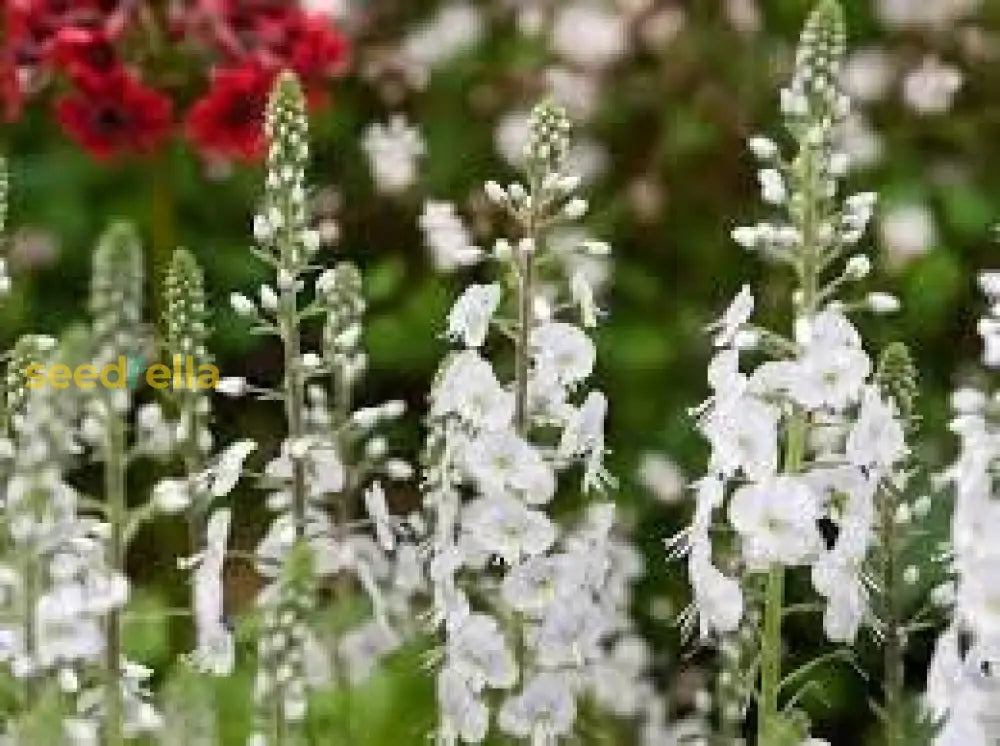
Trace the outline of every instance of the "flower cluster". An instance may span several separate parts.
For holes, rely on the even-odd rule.
[[[959,744],[988,744],[1000,737],[1000,721],[996,716],[1000,694],[996,681],[1000,644],[999,593],[995,574],[1000,566],[1000,558],[992,539],[1000,528],[1000,505],[996,493],[995,470],[999,456],[996,417],[997,395],[966,387],[955,392],[951,401],[955,414],[950,428],[960,439],[960,455],[945,475],[954,487],[955,503],[952,521],[951,554],[955,581],[948,595],[954,607],[952,622],[938,640],[928,676],[926,698],[929,709],[944,724],[934,743],[938,746],[951,746]],[[1000,276],[995,272],[982,273],[980,283],[991,304],[989,315],[980,321],[979,330],[984,342],[983,362],[988,368],[998,367],[998,302],[1000,298]]]
[[[562,108],[543,103],[534,109],[526,151],[526,183],[486,183],[486,194],[519,228],[520,236],[496,241],[491,257],[504,280],[469,286],[455,303],[447,319],[447,337],[459,346],[442,364],[432,388],[424,484],[425,502],[431,520],[430,563],[434,617],[445,638],[437,673],[440,743],[482,743],[491,729],[493,692],[503,692],[494,723],[502,733],[537,744],[551,744],[575,732],[579,698],[594,690],[599,701],[624,716],[646,715],[653,734],[658,726],[655,697],[643,678],[648,663],[643,645],[630,632],[626,611],[630,584],[642,569],[638,555],[614,534],[614,505],[599,498],[612,479],[604,470],[606,397],[585,387],[597,361],[594,344],[582,327],[595,325],[598,316],[591,292],[579,279],[570,293],[566,277],[546,278],[542,271],[553,268],[548,240],[553,227],[578,219],[587,211],[587,202],[574,195],[580,180],[565,171],[570,122]],[[579,468],[581,493],[597,497],[582,516],[566,525],[556,519],[560,475]],[[514,340],[514,376],[503,382],[484,352],[493,329]],[[572,312],[578,323],[558,318]]]
[[[276,82],[267,107],[268,170],[264,197],[254,225],[258,257],[274,270],[277,284],[260,286],[259,303],[236,293],[232,298],[233,309],[254,322],[259,332],[279,337],[284,351],[284,379],[276,392],[257,389],[236,378],[228,388],[231,394],[254,389],[283,402],[288,431],[278,454],[267,463],[260,482],[275,517],[256,550],[256,565],[267,583],[259,598],[262,621],[255,692],[258,716],[252,744],[281,743],[280,733],[299,727],[307,715],[309,690],[334,680],[344,686],[364,678],[381,656],[395,649],[411,630],[410,600],[425,585],[414,545],[401,537],[415,534],[418,526],[391,516],[381,479],[409,479],[413,470],[407,462],[389,455],[387,441],[379,430],[404,414],[403,402],[393,401],[360,408],[353,399],[368,362],[361,343],[364,302],[358,269],[347,263],[325,270],[311,283],[312,301],[303,307],[301,300],[319,248],[318,233],[310,227],[304,182],[309,150],[304,91],[294,73],[283,73]],[[372,612],[349,629],[331,630],[317,624],[317,592],[321,587],[344,600],[343,590],[362,590]],[[302,351],[301,324],[305,319],[323,317],[322,349],[319,353]]]
[[[55,116],[68,135],[96,159],[154,151],[175,128],[174,91],[148,81],[139,69],[149,58],[135,59],[134,48],[143,48],[149,35],[189,41],[201,64],[212,66],[208,91],[196,98],[185,116],[184,130],[191,143],[207,156],[229,159],[257,158],[262,152],[261,122],[268,89],[280,69],[294,69],[316,91],[315,101],[322,101],[322,84],[345,69],[349,44],[327,17],[305,11],[298,3],[184,1],[171,4],[166,17],[139,11],[133,2],[100,0],[66,3],[43,0],[22,0],[5,4],[5,38],[0,47],[0,97],[8,119],[18,118],[26,96],[33,95],[55,77],[65,78],[71,89],[55,100]]]
[[[848,312],[861,307],[887,311],[894,299],[875,293],[862,303],[837,300],[839,289],[868,275],[871,262],[862,254],[848,255],[861,240],[872,211],[875,196],[867,193],[841,198],[839,182],[845,171],[845,156],[834,149],[836,128],[850,108],[837,83],[845,36],[841,10],[834,0],[821,0],[805,26],[799,45],[793,83],[781,93],[781,104],[796,151],[787,161],[774,141],[759,136],[750,140],[750,149],[763,165],[758,177],[764,202],[782,209],[782,219],[733,230],[735,242],[791,266],[799,284],[792,301],[792,333],[788,336],[752,324],[756,300],[746,285],[711,330],[716,351],[707,374],[713,394],[697,411],[697,427],[711,447],[708,473],[696,484],[697,504],[694,521],[675,547],[687,555],[696,615],[703,635],[736,632],[745,614],[744,588],[753,588],[752,578],[766,573],[762,638],[760,739],[767,743],[784,743],[790,726],[777,714],[777,684],[780,674],[780,622],[785,569],[808,567],[815,590],[825,600],[824,628],[831,641],[852,643],[862,622],[872,619],[864,568],[876,537],[876,493],[885,486],[897,487],[906,455],[905,425],[895,401],[885,395]],[[710,539],[716,511],[724,511],[738,548],[737,563],[747,578],[746,584],[718,569]],[[757,364],[745,373],[748,359]]]

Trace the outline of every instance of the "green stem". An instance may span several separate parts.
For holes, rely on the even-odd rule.
[[[883,582],[886,596],[884,657],[885,675],[885,737],[887,746],[905,746],[903,700],[905,681],[902,638],[900,602],[898,590],[901,582],[898,558],[898,539],[894,506],[890,490],[883,489],[880,505],[883,552]]]
[[[118,413],[109,407],[105,447],[105,485],[108,503],[107,507],[110,526],[109,553],[109,563],[111,572],[124,573],[124,529],[127,516],[126,487],[125,438],[124,424]],[[105,746],[121,746],[125,743],[123,730],[124,708],[121,685],[122,622],[120,609],[112,609],[107,618],[105,666]]]
[[[527,402],[528,392],[530,330],[533,324],[533,304],[534,265],[532,253],[521,253],[519,258],[518,311],[518,322],[515,349],[515,426],[519,434],[524,436],[528,428]]]
[[[284,353],[285,382],[284,391],[289,444],[293,471],[292,480],[292,508],[296,537],[301,538],[305,535],[306,513],[306,488],[304,455],[298,452],[304,433],[304,384],[301,363],[301,346],[296,283],[292,282],[289,287],[282,287],[280,301],[282,317],[281,324]]]

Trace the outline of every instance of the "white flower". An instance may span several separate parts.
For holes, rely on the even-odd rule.
[[[552,321],[540,325],[531,330],[529,342],[532,358],[536,367],[541,370],[551,371],[560,382],[567,386],[575,384],[587,378],[592,372],[596,358],[596,352],[593,342],[585,333],[575,326],[562,322]]]
[[[606,451],[604,429],[604,424],[607,413],[607,398],[599,391],[591,391],[581,406],[569,414],[559,444],[558,451],[561,458],[583,457],[585,461],[583,485],[584,491],[601,488],[613,478],[604,470],[603,461]]]
[[[937,241],[937,225],[933,214],[925,205],[918,203],[910,203],[892,206],[882,214],[879,227],[883,244],[888,251],[892,260],[898,263],[902,263],[924,254],[934,246]]]
[[[859,627],[868,609],[867,599],[868,595],[860,579],[860,563],[851,561],[838,551],[831,551],[823,554],[812,567],[812,580],[815,590],[827,599],[827,604],[824,614],[824,631],[831,641],[852,644],[856,636]]]
[[[377,191],[383,194],[396,194],[404,191],[416,181],[418,159],[425,154],[425,144],[419,130],[409,125],[405,117],[397,114],[391,117],[388,124],[372,123],[365,132],[362,141],[362,146],[367,156],[373,175]]]
[[[460,672],[470,684],[473,692],[479,693],[485,687],[497,689],[510,689],[516,684],[519,672],[514,655],[494,618],[485,614],[474,613],[467,617],[455,628],[450,631],[447,644],[447,666]]]
[[[483,344],[486,338],[491,320],[500,302],[502,291],[500,285],[495,283],[487,285],[472,285],[467,288],[455,303],[448,317],[448,336],[462,342],[466,347],[477,348]]]
[[[638,478],[641,484],[661,502],[667,504],[675,503],[682,497],[685,485],[685,478],[683,473],[676,463],[669,458],[661,454],[653,452],[647,452],[642,455],[638,469]]]
[[[595,5],[582,3],[574,3],[561,8],[555,18],[552,33],[552,45],[555,52],[568,60],[583,67],[599,68],[612,64],[621,58],[627,50],[628,39],[626,22],[619,14]]]
[[[452,744],[459,738],[466,743],[475,744],[485,740],[489,725],[489,709],[477,696],[471,684],[462,671],[446,666],[437,676],[437,701],[442,722],[440,735],[444,743]]]
[[[770,204],[779,205],[783,204],[787,198],[787,191],[782,174],[777,169],[769,168],[758,171],[758,177],[762,193],[762,197],[764,201]]]
[[[728,633],[736,630],[743,616],[744,603],[743,594],[738,581],[725,575],[711,564],[707,551],[693,551],[689,557],[689,574],[694,596],[694,603],[698,613],[702,637],[707,637],[710,631]]]
[[[780,152],[776,143],[769,138],[761,136],[753,136],[748,141],[748,147],[755,157],[763,161],[768,161],[776,157]]]
[[[845,61],[842,74],[842,83],[846,93],[854,99],[867,102],[883,100],[891,85],[895,74],[893,58],[884,50],[876,46],[854,52]]]
[[[427,244],[430,249],[433,262],[436,269],[443,272],[450,272],[459,268],[476,264],[484,257],[482,249],[474,245],[471,233],[456,212],[453,204],[446,202],[427,201],[419,220],[419,224]]]
[[[539,665],[546,668],[558,668],[564,666],[581,666],[600,657],[600,644],[606,632],[607,620],[600,608],[584,594],[578,594],[564,603],[549,605],[539,625],[528,630],[527,636],[528,644],[535,651]]]
[[[105,643],[103,626],[100,617],[88,613],[86,606],[85,590],[77,583],[60,586],[42,595],[36,603],[35,616],[37,661],[43,666],[51,666],[55,664],[94,659],[103,652]]]
[[[496,496],[477,499],[465,506],[463,525],[473,549],[498,556],[509,565],[515,565],[521,558],[540,555],[552,546],[556,538],[556,527],[544,513],[529,508],[516,498]]]
[[[583,326],[589,329],[597,326],[599,310],[594,297],[594,291],[590,281],[583,270],[578,270],[573,273],[570,282],[570,289],[573,301],[579,308]]]
[[[157,508],[165,513],[172,514],[182,512],[190,503],[189,486],[187,480],[170,478],[161,480],[152,489],[152,499]]]
[[[929,56],[922,61],[921,66],[908,73],[903,82],[903,96],[906,103],[919,114],[931,115],[944,113],[951,109],[954,98],[963,85],[964,79],[962,72],[957,68],[943,63],[937,58]]]
[[[512,394],[502,388],[496,378],[491,365],[474,350],[466,350],[453,355],[439,374],[431,394],[431,417],[441,417],[451,414],[457,415],[473,426],[490,429],[502,429],[509,424],[513,416],[514,399]]]
[[[229,509],[221,509],[214,512],[209,519],[207,527],[207,543],[193,576],[193,603],[197,642],[197,647],[192,657],[199,669],[216,676],[229,676],[234,664],[235,647],[232,635],[223,622],[223,599],[222,576],[231,517]]]
[[[482,494],[488,496],[510,496],[528,504],[539,505],[549,502],[555,493],[555,476],[535,448],[510,429],[496,431],[485,431],[464,448],[464,463],[469,476],[475,481]]]
[[[699,424],[699,429],[712,446],[710,470],[727,477],[742,471],[749,479],[762,479],[772,474],[777,470],[778,458],[777,430],[779,417],[776,409],[751,396],[745,396],[723,401],[706,413]]]
[[[499,726],[505,733],[521,738],[530,738],[534,744],[555,744],[557,737],[569,735],[576,717],[576,708],[573,694],[564,675],[546,672],[536,675],[519,694],[507,700],[502,706],[498,719]]]
[[[375,482],[364,492],[364,501],[367,512],[374,524],[378,541],[382,548],[387,551],[392,551],[395,547],[395,538],[383,488],[380,483]]]
[[[894,409],[882,399],[877,390],[871,386],[867,386],[864,390],[859,414],[848,435],[846,443],[846,455],[852,464],[869,468],[874,468],[888,475],[907,453],[904,429],[897,417]]]
[[[232,491],[241,476],[243,465],[247,457],[256,450],[257,445],[254,441],[245,439],[233,443],[229,446],[219,455],[215,464],[209,471],[209,491],[213,497],[225,497]]]
[[[582,579],[579,569],[570,558],[561,555],[552,557],[544,556],[531,558],[513,567],[501,582],[501,597],[512,608],[522,613],[534,616],[540,615],[553,603],[568,601],[571,595],[581,587]]]
[[[763,570],[775,564],[790,566],[805,564],[814,560],[824,544],[817,525],[821,512],[818,498],[802,479],[785,475],[778,475],[757,483],[747,485],[734,492],[729,508],[729,521],[742,540],[742,551],[749,568]]]
[[[217,382],[215,390],[223,395],[231,397],[241,397],[246,391],[247,386],[245,378],[239,377],[224,377]]]
[[[257,308],[253,301],[240,293],[232,293],[230,297],[230,304],[234,311],[239,315],[248,318],[255,318],[258,313]]]
[[[880,314],[888,314],[893,313],[899,310],[901,306],[900,301],[894,296],[890,294],[882,292],[874,292],[868,294],[865,299],[868,307],[873,313]]]
[[[871,370],[871,362],[860,345],[860,335],[842,314],[832,311],[824,311],[807,323],[804,333],[807,339],[801,341],[805,348],[787,382],[789,395],[801,405],[809,409],[829,408],[838,411],[859,398],[862,386]]]
[[[724,313],[722,317],[708,327],[708,330],[714,332],[713,343],[716,347],[728,347],[732,346],[737,336],[750,319],[754,309],[754,298],[750,289],[749,285],[744,285]]]
[[[405,60],[415,67],[411,72],[417,85],[421,86],[426,83],[429,70],[475,46],[484,33],[485,23],[481,11],[470,3],[455,1],[443,4],[431,19],[415,28],[404,40],[400,51]]]

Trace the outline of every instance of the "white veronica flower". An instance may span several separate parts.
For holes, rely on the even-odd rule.
[[[498,556],[509,565],[515,565],[524,557],[540,555],[552,546],[556,538],[556,527],[544,513],[528,508],[519,500],[508,496],[480,497],[463,508],[465,515],[463,524],[473,548]]]
[[[713,343],[715,347],[727,348],[733,345],[739,333],[752,316],[754,308],[754,298],[750,289],[749,285],[744,285],[741,290],[731,303],[721,318],[709,326],[708,330],[714,332]]]
[[[600,489],[610,477],[606,475],[603,465],[603,459],[606,452],[604,426],[607,413],[607,399],[601,391],[591,391],[581,406],[569,414],[559,442],[558,451],[560,457],[566,459],[582,456],[585,460],[584,489]]]
[[[499,284],[494,283],[487,285],[470,285],[457,300],[448,316],[448,337],[461,341],[467,348],[478,348],[483,344],[486,338],[491,320],[500,302],[502,291]]]
[[[812,580],[815,590],[828,600],[824,615],[824,631],[831,641],[852,644],[865,614],[868,610],[868,595],[860,579],[860,558],[854,561],[847,559],[842,552],[833,551],[824,553],[812,567]]]
[[[501,598],[512,608],[522,613],[533,616],[541,615],[551,604],[565,601],[581,587],[583,579],[578,566],[564,555],[535,557],[531,558],[513,567],[510,573],[505,576],[501,584]]]
[[[958,68],[942,63],[938,58],[928,56],[920,65],[906,76],[903,83],[903,96],[906,103],[917,113],[926,115],[941,114],[951,109],[954,98],[964,84],[964,76]]]
[[[555,18],[552,33],[552,46],[557,53],[569,61],[584,67],[600,68],[612,64],[621,58],[627,50],[628,40],[626,22],[620,15],[610,10],[588,3],[574,3],[561,8]]]
[[[491,365],[472,349],[454,354],[439,375],[431,394],[431,416],[440,418],[449,414],[456,414],[473,426],[494,429],[503,429],[512,421],[514,404],[513,396],[500,386]]]
[[[390,552],[395,549],[396,543],[391,520],[386,501],[384,490],[379,482],[375,482],[364,492],[364,501],[367,513],[374,524],[377,538],[380,545],[384,550]]]
[[[157,482],[152,491],[152,501],[164,513],[173,514],[178,513],[186,509],[190,503],[189,485],[186,479],[166,478]]]
[[[209,471],[209,491],[213,497],[223,497],[228,495],[236,485],[242,473],[243,465],[247,457],[256,450],[257,444],[251,440],[240,440],[227,447],[217,458],[216,464]]]
[[[377,190],[384,194],[395,194],[405,191],[417,180],[417,165],[420,157],[424,155],[426,147],[419,130],[409,124],[404,116],[396,114],[390,118],[388,125],[376,122],[369,126],[362,139],[362,147],[368,158]]]
[[[430,70],[475,46],[484,33],[485,23],[481,11],[469,2],[454,1],[442,5],[433,17],[413,30],[404,40],[400,51],[404,59],[416,68],[412,71],[415,83],[421,86],[426,83]]]
[[[466,470],[484,496],[510,496],[532,505],[541,505],[550,501],[555,493],[555,476],[548,464],[543,460],[536,449],[510,429],[497,431],[485,431],[467,444],[463,453]]]
[[[891,260],[897,264],[901,264],[923,255],[933,248],[938,240],[938,229],[934,214],[926,205],[919,202],[911,202],[889,206],[880,216],[879,229],[882,243],[888,252]]]
[[[519,694],[507,700],[501,708],[498,720],[501,729],[508,734],[522,738],[530,738],[535,746],[548,746],[556,743],[558,737],[569,735],[576,717],[576,708],[574,696],[564,675],[545,672],[535,676]]]
[[[778,443],[777,438],[779,414],[775,408],[762,402],[753,396],[745,396],[721,402],[706,413],[699,423],[699,429],[712,446],[710,470],[720,475],[731,476],[741,472],[751,479],[762,479],[775,473],[778,463]]]
[[[691,551],[689,558],[689,570],[695,606],[698,613],[701,635],[704,639],[712,630],[724,634],[736,631],[743,616],[744,602],[742,590],[738,581],[727,576],[711,564],[707,551]]]
[[[235,648],[232,634],[224,624],[222,575],[231,518],[229,509],[221,509],[214,512],[209,519],[206,531],[207,535],[206,549],[201,553],[193,578],[193,601],[197,646],[192,658],[199,669],[217,676],[226,676],[231,673],[234,663]]]
[[[538,326],[531,330],[529,342],[534,363],[537,369],[551,371],[560,382],[568,386],[575,384],[590,376],[596,360],[596,352],[593,341],[576,326],[564,322],[552,321]]]
[[[809,322],[804,333],[803,352],[794,365],[794,373],[790,374],[787,382],[789,395],[800,404],[808,409],[828,408],[839,411],[859,398],[864,383],[871,371],[871,361],[861,347],[860,337],[852,325],[842,314],[830,310],[819,314]]]
[[[486,687],[501,689],[511,689],[517,682],[519,669],[513,654],[495,619],[485,614],[475,613],[465,618],[452,632],[448,639],[446,654],[448,667],[460,672],[470,684],[473,692],[479,693]]]
[[[785,475],[777,475],[757,483],[746,485],[735,492],[729,505],[729,521],[741,538],[743,556],[750,567],[759,570],[766,569],[775,564],[794,566],[808,563],[816,558],[824,544],[817,525],[822,513],[817,497],[802,478]]]
[[[489,709],[478,697],[467,677],[460,671],[447,665],[438,674],[436,682],[437,686],[437,701],[440,719],[439,734],[443,744],[455,744],[459,738],[462,742],[472,744],[481,742],[485,739],[489,726]]]
[[[539,665],[546,668],[558,668],[562,666],[580,666],[599,657],[601,641],[606,633],[607,620],[601,609],[592,601],[582,594],[567,603],[550,605],[537,627],[527,629],[527,640],[530,647],[535,651]]]
[[[419,220],[419,224],[431,253],[434,265],[439,271],[448,272],[478,263],[484,256],[482,249],[474,245],[472,235],[457,213],[453,204],[446,202],[427,201]]]
[[[884,474],[888,474],[908,452],[903,425],[899,420],[893,407],[884,401],[875,387],[865,386],[859,414],[848,435],[846,443],[846,454],[849,461],[858,466],[873,468]]]

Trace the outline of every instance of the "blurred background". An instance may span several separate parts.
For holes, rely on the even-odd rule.
[[[700,473],[706,454],[687,413],[706,396],[705,368],[711,350],[704,329],[745,282],[755,286],[764,318],[780,319],[791,278],[738,248],[728,237],[732,227],[763,216],[746,137],[780,133],[776,92],[789,76],[795,40],[809,0],[337,0],[214,2],[5,0],[0,64],[1,146],[11,159],[12,195],[7,248],[13,288],[0,310],[4,346],[28,331],[56,333],[86,315],[91,244],[111,218],[126,218],[139,224],[156,277],[175,244],[190,248],[205,267],[215,326],[213,345],[223,373],[273,381],[281,364],[275,348],[251,336],[226,302],[231,291],[251,292],[266,275],[249,253],[251,219],[261,184],[259,117],[272,69],[290,65],[306,80],[313,106],[313,204],[329,263],[348,257],[362,266],[370,305],[365,341],[372,358],[364,398],[405,397],[411,410],[394,441],[405,453],[418,453],[427,386],[446,348],[441,338],[444,315],[467,276],[455,251],[469,245],[490,246],[498,228],[481,192],[484,179],[514,179],[529,106],[548,95],[566,105],[578,126],[573,157],[593,207],[586,230],[614,247],[612,261],[587,268],[603,281],[607,318],[599,333],[599,378],[611,401],[611,468],[621,481],[615,495],[647,558],[646,577],[636,595],[636,612],[657,653],[657,672],[679,713],[691,710],[711,659],[682,645],[675,618],[688,602],[683,566],[667,564],[661,544],[689,518],[684,481]],[[875,349],[897,339],[912,346],[923,378],[923,454],[931,465],[944,465],[955,448],[946,431],[948,392],[975,377],[978,357],[976,271],[998,265],[993,230],[1000,205],[1000,0],[843,0],[852,30],[844,83],[857,104],[843,140],[852,161],[851,186],[881,194],[869,246],[877,269],[865,288],[894,292],[904,304],[898,314],[862,322]],[[431,682],[415,649],[347,701],[332,700],[330,719],[352,717],[358,744],[419,743],[433,726]],[[857,667],[830,665],[805,703],[820,735],[838,745],[871,743],[871,699],[879,697],[877,644],[867,642]],[[137,542],[129,562],[147,582],[136,603],[149,605],[151,621],[130,629],[130,644],[140,661],[167,663],[180,635],[157,612],[185,597],[174,562],[181,539],[163,534]],[[269,453],[280,431],[279,412],[218,401],[219,442],[249,434]],[[236,498],[237,545],[252,547],[265,522],[260,495],[246,489]],[[789,655],[822,645],[820,624],[812,618],[790,624]],[[250,704],[238,681],[222,691],[235,744]],[[255,585],[235,568],[227,603],[235,618],[251,602]],[[930,639],[914,639],[908,667],[914,692],[921,690]],[[392,495],[397,505],[416,504],[416,493]],[[148,310],[154,319],[160,299],[152,292]]]

